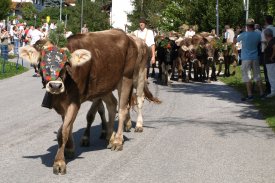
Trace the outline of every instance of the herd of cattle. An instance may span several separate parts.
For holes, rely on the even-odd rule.
[[[162,36],[156,37],[157,47],[156,46],[157,54],[157,59],[159,62],[160,80],[161,78],[162,83],[166,85],[170,83],[170,78],[174,78],[175,72],[177,67],[178,79],[184,81],[188,82],[192,79],[195,81],[204,81],[211,82],[211,80],[216,81],[222,70],[222,64],[226,65],[223,72],[225,77],[230,77],[230,64],[233,64],[234,71],[231,73],[234,75],[238,57],[238,52],[237,47],[233,44],[224,42],[221,39],[206,32],[202,32],[193,36],[192,38],[181,37],[177,38],[161,37]],[[191,74],[193,71],[193,79]],[[218,69],[215,68],[218,64]]]
[[[90,127],[98,111],[102,120],[102,128],[101,137],[106,138],[109,148],[117,151],[123,149],[123,132],[131,129],[132,125],[129,110],[132,107],[136,107],[138,115],[136,122],[135,132],[143,132],[143,122],[142,109],[145,98],[157,104],[162,103],[159,99],[153,96],[146,83],[146,67],[149,53],[148,48],[143,40],[116,29],[103,31],[74,35],[68,38],[66,48],[60,48],[49,41],[45,40],[37,41],[32,47],[30,45],[20,48],[19,53],[22,58],[37,66],[39,69],[43,85],[46,91],[42,106],[55,109],[56,112],[61,115],[63,123],[58,131],[58,149],[53,166],[53,172],[56,174],[66,174],[66,168],[65,158],[72,158],[74,155],[74,150],[75,146],[72,134],[73,124],[82,103],[86,101],[93,101],[86,117],[87,121],[87,127],[82,137],[81,142],[81,146],[89,146],[90,142]],[[217,46],[220,40],[208,34],[202,33],[189,38],[180,38],[176,40],[172,40],[168,38],[161,39],[157,47],[157,55],[164,82],[168,82],[171,75],[177,66],[178,73],[178,77],[187,81],[191,79],[192,68],[194,72],[194,80],[205,80],[216,79],[216,62],[220,65],[224,62],[226,66],[225,76],[229,74],[229,65],[231,58],[236,57],[235,51],[230,51],[229,46]],[[118,128],[116,134],[114,131],[114,120],[118,110]],[[109,117],[107,122],[105,116],[105,109],[103,103],[105,102]],[[118,102],[112,91],[118,90]],[[208,71],[212,70],[212,74]]]

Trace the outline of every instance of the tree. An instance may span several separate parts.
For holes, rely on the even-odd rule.
[[[89,0],[83,0],[83,22],[87,24],[89,31],[96,31],[108,29],[110,28],[109,21],[109,15],[101,9],[102,5],[102,1],[97,1],[94,3]],[[76,6],[70,7],[63,7],[62,12],[62,18],[63,22],[65,19],[66,14],[67,16],[67,26],[66,28],[74,33],[78,33],[81,29],[80,25],[81,19],[81,0],[80,0],[76,2]],[[51,22],[57,22],[59,19],[59,6],[55,7],[48,7],[43,10],[40,14],[40,18],[42,19],[46,19],[47,15],[51,17]]]
[[[169,31],[173,30],[178,31],[180,25],[184,24],[193,25],[198,25],[199,31],[210,31],[216,28],[216,0],[172,0],[168,1],[164,0],[163,1],[157,0],[133,0],[134,10],[128,17],[132,23],[132,27],[137,28],[139,24],[137,24],[139,17],[143,16],[149,20],[151,25],[155,28],[157,27],[162,30]],[[244,8],[242,0],[233,1],[223,0],[219,0],[219,5],[220,27],[223,28],[226,23],[234,27],[238,25],[242,27],[245,23],[245,15]],[[268,12],[274,16],[275,12],[275,0],[250,0],[249,17],[254,18],[257,23],[262,24],[264,15]]]
[[[22,3],[22,7],[21,10],[22,14],[22,18],[28,23],[26,24],[33,25],[34,25],[34,19],[36,22],[35,18],[36,20],[35,14],[37,17],[37,13],[38,13],[36,9],[33,4],[34,3]]]
[[[12,1],[10,0],[1,0],[0,3],[0,20],[6,19],[11,9]]]

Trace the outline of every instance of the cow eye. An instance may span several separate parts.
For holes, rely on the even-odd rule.
[[[51,70],[55,70],[56,66],[54,65],[52,65],[50,66]]]

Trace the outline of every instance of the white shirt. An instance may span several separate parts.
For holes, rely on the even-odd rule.
[[[31,40],[30,45],[33,45],[39,40],[43,37],[43,33],[36,29],[32,30],[30,34]]]
[[[148,47],[149,47],[155,44],[154,39],[154,35],[153,31],[146,28],[143,31],[139,29],[139,30],[134,31],[134,35],[139,38],[143,39]]]
[[[267,42],[265,38],[264,31],[264,29],[261,34],[261,43],[262,41],[261,46],[261,50],[263,53],[266,47]],[[267,29],[268,28],[272,30],[273,32],[273,37],[275,37],[275,27],[273,25],[269,25],[265,28]]]
[[[195,31],[191,30],[191,31],[188,30],[187,32],[186,30],[185,37],[190,38],[191,38],[195,35]]]
[[[227,29],[225,34],[225,38],[227,41],[227,43],[233,43],[235,35],[234,31],[231,29]]]

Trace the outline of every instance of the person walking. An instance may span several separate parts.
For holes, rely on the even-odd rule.
[[[261,34],[257,32],[255,32],[255,28],[254,27],[255,23],[254,19],[249,18],[246,23],[247,28],[247,32],[245,32],[241,33],[239,37],[237,39],[238,42],[242,42],[242,50],[241,55],[242,63],[241,67],[242,73],[242,79],[246,86],[247,92],[247,97],[242,98],[242,101],[252,101],[254,98],[252,92],[251,69],[253,73],[253,78],[255,82],[256,82],[260,92],[260,98],[263,99],[265,95],[264,94],[261,81],[258,51],[258,47],[261,42]]]
[[[264,59],[267,71],[267,75],[269,80],[270,86],[270,94],[269,94],[265,97],[269,98],[275,96],[275,38],[273,34],[273,30],[269,28],[268,28],[264,30],[265,40],[267,41],[267,45],[264,52]]]
[[[147,63],[147,80],[149,76],[150,64],[155,64],[155,48],[154,35],[153,31],[146,28],[146,26],[147,22],[145,18],[140,18],[139,23],[139,29],[134,31],[134,35],[137,37],[142,39],[146,44],[149,48],[149,55]]]

